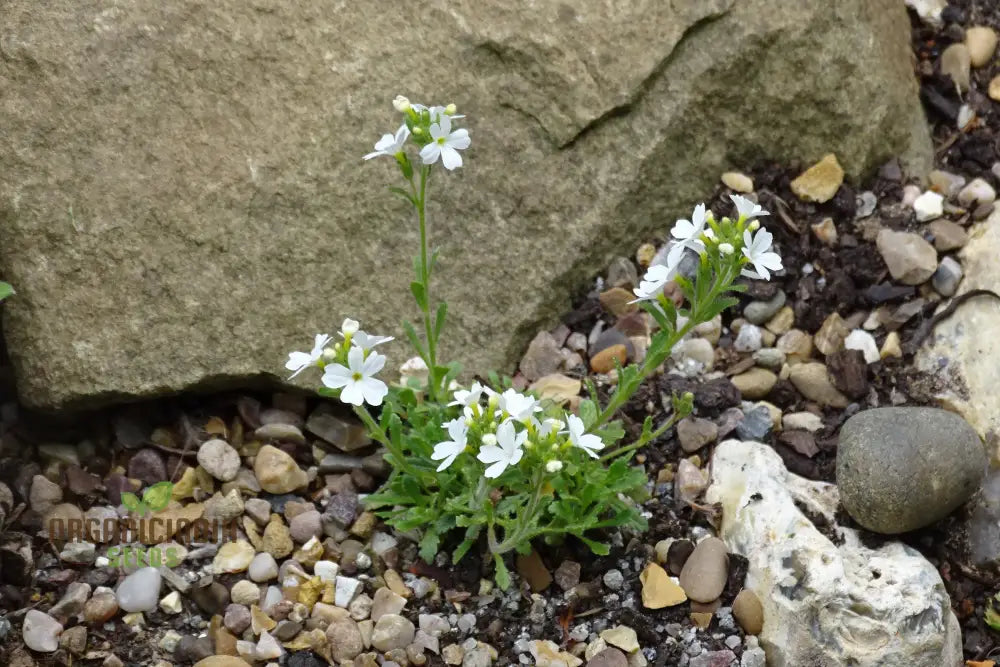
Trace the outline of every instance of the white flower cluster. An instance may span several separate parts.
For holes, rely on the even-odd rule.
[[[598,458],[597,452],[605,446],[599,435],[587,434],[583,421],[576,415],[566,413],[563,419],[547,418],[540,421],[535,415],[543,410],[538,400],[511,389],[499,393],[477,382],[468,390],[456,390],[450,406],[461,406],[464,415],[443,424],[450,438],[435,445],[431,459],[441,462],[437,470],[442,471],[452,465],[458,456],[471,448],[470,435],[477,436],[481,445],[476,457],[481,462],[488,465],[484,472],[485,478],[496,479],[509,467],[518,464],[524,455],[526,445],[540,446],[544,443],[549,446],[547,453],[553,456],[565,445],[583,449],[591,458]],[[551,473],[557,472],[564,464],[551,456],[545,463],[546,470]],[[483,396],[489,397],[485,407],[480,403]]]
[[[314,366],[322,367],[324,371],[321,381],[329,389],[342,389],[339,400],[357,406],[367,403],[373,406],[380,406],[388,391],[387,384],[374,377],[384,366],[387,357],[374,351],[375,346],[391,341],[393,337],[377,336],[364,332],[356,320],[348,318],[344,320],[339,334],[344,341],[328,348],[332,337],[326,334],[317,334],[311,352],[291,352],[285,366],[291,372],[290,380],[307,368]]]
[[[395,134],[384,134],[374,146],[374,151],[365,155],[365,161],[380,156],[391,156],[401,161],[405,155],[406,140],[414,134],[427,135],[421,146],[419,153],[422,163],[426,165],[434,164],[440,159],[445,169],[452,170],[462,166],[463,160],[458,151],[466,149],[470,146],[471,140],[467,129],[452,129],[452,121],[465,116],[455,114],[455,105],[429,107],[419,104],[412,104],[404,96],[397,96],[392,105],[399,111],[407,115],[407,121],[399,127]],[[426,118],[428,124],[426,129],[416,122]]]
[[[679,219],[670,232],[675,241],[668,254],[667,263],[650,266],[638,287],[633,290],[637,298],[631,302],[656,301],[663,293],[663,288],[676,277],[684,253],[690,248],[702,255],[706,252],[708,243],[715,242],[721,255],[729,256],[735,253],[737,243],[741,248],[742,256],[740,264],[752,264],[755,270],[741,269],[741,275],[754,279],[770,280],[770,271],[778,271],[782,269],[781,257],[772,250],[773,235],[764,229],[759,229],[759,223],[754,219],[770,214],[756,203],[739,195],[732,195],[731,198],[737,209],[738,217],[731,231],[735,230],[737,237],[730,239],[719,239],[714,229],[714,218],[704,204],[696,205],[691,220]]]

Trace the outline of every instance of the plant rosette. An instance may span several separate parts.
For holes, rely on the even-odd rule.
[[[406,320],[402,327],[427,373],[411,375],[405,384],[388,385],[377,377],[387,361],[375,348],[393,338],[367,334],[353,318],[344,320],[338,339],[318,333],[309,352],[292,352],[286,365],[293,378],[310,367],[322,370],[320,394],[351,405],[375,441],[381,444],[392,473],[379,491],[365,498],[366,504],[400,533],[419,535],[419,554],[426,562],[434,562],[447,538],[455,564],[483,539],[495,566],[495,579],[504,590],[512,583],[504,558],[511,552],[528,554],[537,539],[552,545],[574,537],[599,555],[610,553],[601,538],[610,529],[642,531],[648,527],[640,509],[650,483],[645,471],[630,462],[635,452],[661,437],[679,420],[692,412],[693,395],[673,396],[671,412],[658,424],[648,416],[637,439],[624,445],[625,430],[615,417],[644,381],[667,361],[674,346],[698,326],[739,302],[735,296],[746,288],[738,279],[768,279],[783,268],[771,234],[760,228],[759,218],[769,214],[754,201],[733,195],[736,216],[717,219],[702,203],[695,207],[690,220],[678,220],[669,232],[673,240],[664,264],[650,267],[635,290],[635,302],[651,316],[657,325],[642,363],[616,367],[617,384],[603,405],[592,382],[574,414],[511,387],[511,380],[491,373],[488,386],[477,381],[467,388],[459,386],[460,364],[440,362],[437,352],[448,306],[431,298],[431,278],[439,253],[429,250],[426,205],[431,172],[439,165],[450,171],[465,165],[461,154],[471,143],[468,131],[453,124],[461,118],[454,105],[426,107],[398,96],[392,104],[404,117],[396,133],[385,134],[364,158],[392,157],[407,186],[389,188],[414,208],[420,237],[411,290],[423,319],[422,335]],[[681,260],[690,252],[699,258],[693,276],[680,274]],[[684,295],[679,306],[668,295],[668,289]]]

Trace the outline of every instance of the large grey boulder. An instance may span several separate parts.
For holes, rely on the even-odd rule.
[[[492,0],[357,3],[252,1],[103,3],[92,0],[6,0],[0,14],[0,264],[19,294],[5,306],[4,327],[23,400],[44,409],[75,406],[280,377],[285,355],[352,315],[371,331],[401,336],[398,317],[414,313],[407,287],[417,231],[404,203],[384,193],[395,177],[389,164],[360,162],[375,140],[399,122],[388,102],[399,92],[424,103],[456,102],[467,115],[473,143],[463,169],[433,182],[432,233],[443,254],[436,286],[453,305],[445,352],[466,359],[471,370],[509,369],[529,337],[568,307],[568,298],[615,253],[627,252],[640,239],[665,233],[673,219],[707,196],[722,169],[767,159],[811,161],[834,151],[850,176],[858,177],[892,155],[905,153],[923,168],[930,152],[910,67],[908,22],[899,0],[803,0],[776,5],[770,0],[692,0],[607,4],[548,1],[525,6]],[[389,348],[394,364],[403,362],[403,349]]]

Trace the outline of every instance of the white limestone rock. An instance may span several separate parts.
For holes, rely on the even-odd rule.
[[[720,536],[731,551],[749,559],[746,586],[758,596],[764,606],[764,628],[759,638],[771,665],[829,667],[959,667],[962,663],[961,633],[941,578],[934,567],[915,550],[897,541],[873,550],[862,545],[856,531],[835,525],[834,515],[839,500],[835,485],[807,480],[788,472],[775,450],[759,443],[727,440],[716,449],[707,501],[721,503],[723,512]],[[844,541],[838,547],[815,527],[796,504],[823,518]]]

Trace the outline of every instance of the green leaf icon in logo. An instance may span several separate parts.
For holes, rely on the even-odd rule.
[[[122,504],[131,511],[135,512],[141,515],[144,514],[147,509],[146,504],[142,501],[134,494],[130,492],[122,492],[121,499]]]
[[[143,502],[148,508],[154,512],[159,511],[167,507],[171,499],[172,495],[173,484],[168,481],[164,481],[155,484],[146,489],[143,494]]]

